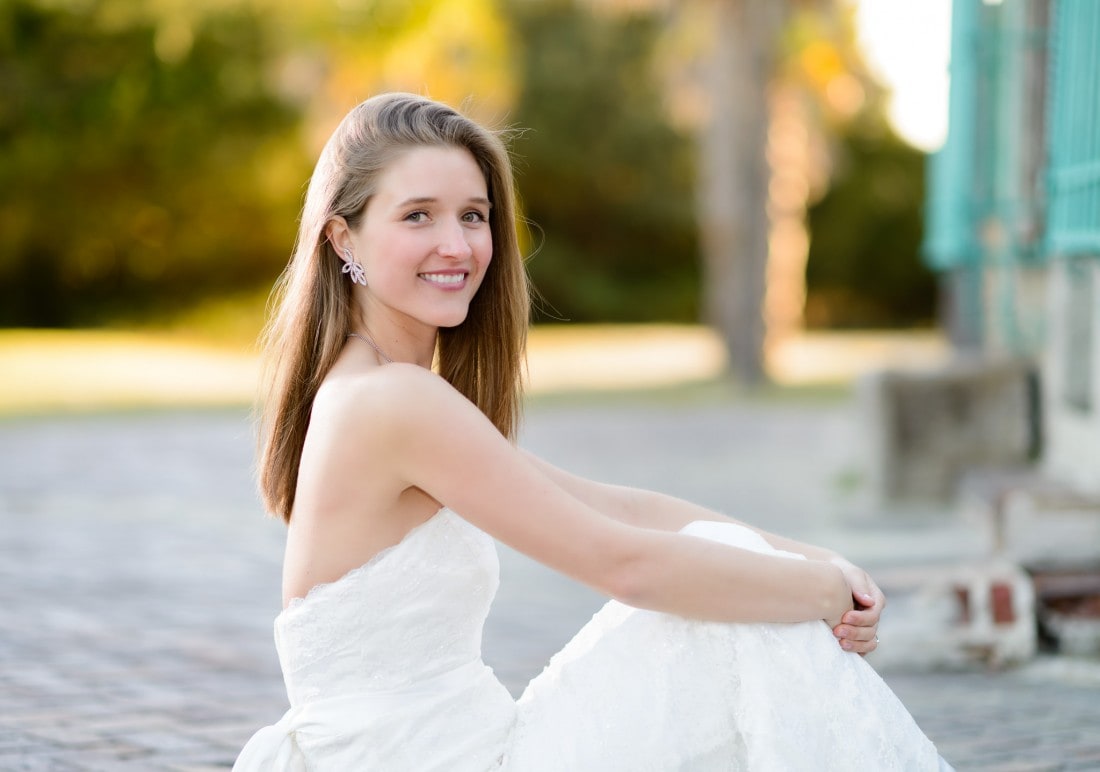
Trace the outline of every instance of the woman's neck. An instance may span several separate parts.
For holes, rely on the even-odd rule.
[[[372,344],[380,356],[386,361],[411,363],[430,370],[434,360],[439,329],[418,324],[403,324],[380,313],[369,314],[360,312],[354,314],[350,332],[362,337]]]

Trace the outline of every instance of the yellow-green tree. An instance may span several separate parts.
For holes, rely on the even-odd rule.
[[[533,1],[512,5],[509,15],[523,44],[519,54],[522,89],[514,115],[525,130],[515,141],[524,210],[534,223],[541,248],[530,262],[530,272],[543,300],[541,320],[602,321],[697,320],[699,279],[692,191],[693,159],[691,139],[673,128],[666,114],[657,65],[657,47],[665,28],[663,16],[646,8],[593,14],[588,5],[565,0]]]
[[[302,4],[277,0],[13,0],[0,6],[0,320],[0,324],[57,326],[168,312],[209,296],[270,284],[290,253],[298,210],[312,159],[340,116],[357,101],[381,90],[399,89],[423,92],[458,104],[473,94],[472,108],[484,118],[503,117],[514,96],[505,29],[488,0],[370,1],[357,4]]]
[[[294,199],[295,189],[272,170],[302,166],[295,152],[296,115],[266,82],[269,40],[254,13],[243,6],[207,16],[187,32],[186,40],[168,44],[156,25],[132,15],[115,15],[118,4],[90,2],[66,7],[15,0],[0,7],[0,75],[4,97],[0,104],[0,322],[53,326],[95,320],[124,308],[168,307],[220,287],[248,285],[284,247],[294,226],[278,206]]]

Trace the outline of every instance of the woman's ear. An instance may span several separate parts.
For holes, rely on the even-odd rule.
[[[350,234],[350,229],[346,221],[342,216],[336,215],[327,222],[324,230],[326,238],[332,246],[337,255],[344,259],[345,252],[350,250],[351,245]]]
[[[344,265],[341,270],[342,273],[347,274],[353,283],[366,286],[367,282],[363,266],[356,258],[352,249],[351,233],[345,218],[336,215],[325,224],[325,236]]]

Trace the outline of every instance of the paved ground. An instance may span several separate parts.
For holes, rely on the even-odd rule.
[[[7,420],[0,424],[0,770],[210,770],[227,768],[252,730],[281,716],[286,704],[271,640],[271,622],[278,609],[282,527],[260,515],[252,490],[250,426],[241,410]],[[983,546],[967,529],[936,515],[883,524],[859,502],[856,422],[842,403],[744,403],[543,401],[529,412],[524,445],[579,473],[676,492],[789,534],[825,541],[884,567],[895,561],[964,560]],[[894,667],[883,673],[948,759],[961,770],[1100,770],[1100,680],[1095,663],[1050,658],[1010,672],[907,673]],[[501,592],[486,631],[486,658],[515,693],[601,602],[587,591],[504,549]]]

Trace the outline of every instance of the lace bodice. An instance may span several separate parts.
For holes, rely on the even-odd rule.
[[[492,539],[445,507],[399,542],[334,582],[315,587],[305,598],[295,600],[275,621],[275,639],[291,705],[341,694],[383,691],[406,687],[480,660],[482,629],[499,581],[499,564]]]

